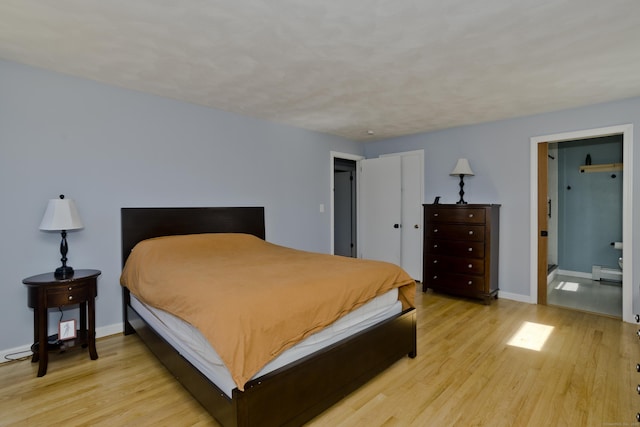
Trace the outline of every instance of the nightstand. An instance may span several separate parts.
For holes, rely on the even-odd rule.
[[[73,278],[57,279],[52,272],[29,277],[23,280],[28,289],[28,306],[34,309],[34,348],[32,363],[39,362],[38,377],[44,376],[47,370],[48,356],[48,321],[47,310],[51,308],[80,304],[80,327],[76,342],[89,349],[90,358],[94,360],[98,358],[95,343],[95,298],[97,294],[97,278],[102,272],[98,270],[75,270]]]

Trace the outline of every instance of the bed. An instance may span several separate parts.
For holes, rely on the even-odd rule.
[[[141,309],[127,287],[123,287],[124,334],[136,333],[155,355],[178,380],[218,422],[225,426],[265,426],[300,425],[322,412],[405,355],[416,357],[416,309],[408,308],[356,333],[247,382],[243,388],[235,387],[229,392],[205,375],[193,361],[186,358],[176,345],[140,314]],[[260,207],[236,208],[123,208],[121,212],[123,268],[134,246],[144,240],[162,236],[219,233],[243,233],[265,239],[264,209]]]

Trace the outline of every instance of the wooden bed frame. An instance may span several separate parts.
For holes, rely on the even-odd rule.
[[[304,358],[247,383],[244,391],[233,390],[231,399],[184,358],[147,324],[130,305],[129,290],[123,286],[124,334],[137,333],[154,354],[178,380],[219,423],[231,427],[301,425],[331,406],[395,362],[406,355],[412,358],[416,356],[416,309],[410,309]],[[244,232],[265,239],[264,207],[216,207],[212,208],[122,208],[121,215],[123,267],[132,248],[141,240],[166,235],[218,232]]]

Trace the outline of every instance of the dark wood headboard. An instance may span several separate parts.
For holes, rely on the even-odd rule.
[[[138,242],[149,238],[173,235],[234,232],[251,234],[265,240],[264,207],[174,207],[172,208],[121,208],[122,258],[123,267],[131,251]]]

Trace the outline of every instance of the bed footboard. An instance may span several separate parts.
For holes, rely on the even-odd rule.
[[[244,392],[234,389],[231,399],[187,361],[148,325],[128,303],[124,306],[125,316],[125,333],[136,333],[155,355],[176,378],[218,422],[228,427],[269,426],[297,426],[311,419],[325,410],[406,355],[416,357],[416,309],[410,309],[329,347],[247,383]]]

